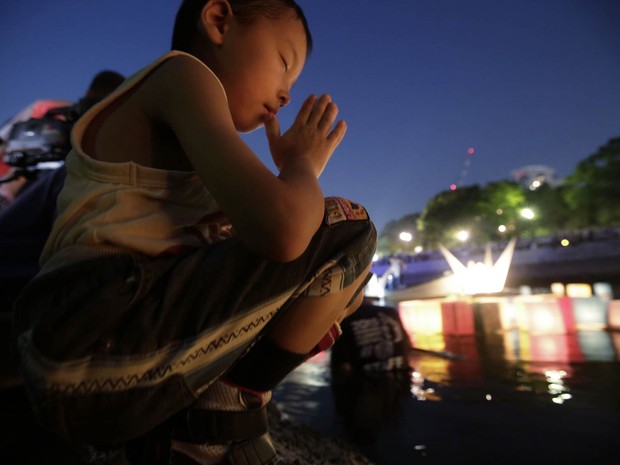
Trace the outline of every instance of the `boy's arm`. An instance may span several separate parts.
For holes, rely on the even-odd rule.
[[[302,254],[321,222],[324,214],[324,201],[318,178],[327,161],[342,138],[345,128],[343,124],[338,125],[338,134],[333,135],[330,129],[337,112],[331,105],[309,99],[304,103],[296,121],[288,132],[280,137],[275,116],[267,119],[268,135],[275,161],[280,170],[278,177],[270,171],[240,137],[235,128],[221,84],[210,71],[191,59],[182,57],[167,61],[152,77],[147,96],[147,111],[155,118],[170,126],[176,135],[187,157],[233,225],[237,234],[256,253],[278,261],[290,261]]]

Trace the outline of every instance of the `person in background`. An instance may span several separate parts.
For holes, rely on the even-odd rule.
[[[58,168],[35,170],[32,177],[19,176],[14,180],[0,185],[4,192],[14,193],[0,211],[0,339],[3,344],[0,354],[0,422],[11,426],[11,432],[4,435],[3,458],[13,463],[60,463],[77,465],[82,463],[81,452],[67,447],[42,428],[34,415],[17,368],[14,351],[10,343],[13,331],[13,303],[27,282],[39,272],[39,259],[56,215],[56,201],[67,174],[62,162]],[[124,76],[116,71],[104,70],[97,73],[92,79],[84,96],[71,106],[63,106],[58,102],[54,102],[53,111],[60,110],[68,119],[66,124],[71,125],[91,107],[114,91],[124,81]]]
[[[338,197],[325,198],[318,179],[347,131],[345,121],[337,121],[338,108],[328,94],[306,98],[290,128],[281,134],[277,113],[291,101],[291,89],[301,73],[313,44],[303,10],[292,0],[184,0],[177,12],[171,50],[125,81],[118,91],[80,118],[73,130],[73,149],[66,158],[67,174],[58,202],[59,213],[41,257],[42,269],[16,300],[21,371],[40,421],[69,442],[93,444],[98,450],[115,455],[121,447],[131,463],[222,464],[269,464],[278,457],[269,437],[265,408],[273,388],[291,371],[313,354],[330,346],[339,333],[339,323],[360,306],[376,246],[377,232],[363,205]],[[273,173],[238,135],[264,126],[277,173]]]
[[[116,71],[108,70],[102,70],[94,76],[89,85],[86,94],[78,100],[78,102],[70,106],[65,105],[69,102],[50,100],[38,101],[28,107],[27,110],[33,107],[31,111],[22,111],[0,130],[0,154],[4,157],[12,126],[27,119],[29,114],[31,118],[43,118],[47,111],[56,112],[61,112],[70,122],[74,122],[92,106],[108,95],[124,81],[125,77]],[[0,183],[0,211],[12,203],[21,194],[23,187],[29,187],[37,178],[30,179],[25,176],[16,176],[13,180]],[[16,168],[5,165],[2,159],[3,166],[2,171],[2,178],[9,178],[16,173]]]
[[[46,99],[36,100],[21,110],[15,115],[7,119],[0,127],[0,179],[10,178],[15,168],[6,163],[5,159],[7,142],[10,138],[11,132],[15,124],[34,118],[42,118],[50,109],[71,106],[73,102],[65,100]],[[0,186],[0,195],[3,191],[3,187],[7,186],[11,187],[9,183],[3,183]],[[0,203],[4,200],[0,196]]]
[[[386,270],[387,280],[386,287],[392,291],[401,289],[404,285],[404,262],[400,257],[394,256],[389,257],[390,267]]]
[[[6,188],[4,192],[12,192],[5,199],[5,203],[0,212],[0,311],[9,312],[15,299],[27,281],[33,278],[39,270],[39,259],[56,215],[56,199],[63,185],[66,174],[65,165],[61,163],[58,168],[35,170],[31,177],[19,176],[15,180],[0,184],[0,188]],[[91,107],[114,91],[126,79],[122,74],[111,70],[102,70],[93,77],[84,96],[71,106],[51,109],[68,117],[67,125],[73,123]],[[65,144],[69,147],[69,141]]]
[[[405,330],[396,308],[389,305],[379,305],[378,300],[366,295],[363,302],[358,310],[341,324],[342,334],[332,346],[330,355],[331,385],[335,403],[336,412],[343,422],[346,430],[352,440],[361,444],[370,444],[375,440],[377,433],[385,423],[397,420],[403,404],[410,394],[412,368],[409,361],[411,346],[409,337]]]

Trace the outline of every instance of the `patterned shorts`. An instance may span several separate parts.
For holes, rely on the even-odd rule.
[[[67,439],[96,444],[120,442],[143,434],[195,401],[198,395],[247,351],[268,326],[298,298],[305,295],[322,296],[336,293],[353,283],[370,264],[376,247],[376,231],[363,206],[340,198],[327,198],[324,222],[301,257],[289,263],[271,262],[252,253],[235,237],[180,256],[155,258],[132,253],[109,255],[91,258],[37,277],[25,289],[16,305],[18,345],[22,375],[40,422]]]

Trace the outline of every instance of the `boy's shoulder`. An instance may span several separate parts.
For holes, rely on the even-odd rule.
[[[176,69],[183,68],[205,69],[214,74],[200,59],[188,53],[175,50],[171,50],[153,60],[149,63],[141,68],[128,78],[119,88],[121,90],[135,82],[152,76],[157,71],[170,72]]]
[[[201,85],[208,85],[208,80],[204,80],[205,76],[213,78],[213,83],[225,93],[223,85],[220,80],[210,67],[196,56],[186,52],[176,50],[172,50],[162,55],[137,73],[139,75],[146,75],[155,74],[152,72],[157,71],[159,75],[165,75],[164,82],[169,79],[172,81],[179,79],[186,80],[192,77],[197,77]]]

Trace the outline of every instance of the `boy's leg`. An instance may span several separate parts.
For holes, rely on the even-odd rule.
[[[264,337],[224,378],[217,381],[202,395],[192,410],[206,411],[201,414],[206,418],[215,411],[250,412],[252,421],[271,398],[271,390],[291,371],[308,358],[308,354],[313,351],[334,325],[359,308],[363,298],[363,290],[371,265],[349,286],[338,293],[322,297],[308,296],[297,299],[282,317],[278,319]],[[172,442],[173,457],[172,463],[198,463],[202,465],[218,464],[227,456],[231,464],[237,464],[236,456],[244,457],[240,463],[257,464],[266,464],[275,458],[276,452],[269,437],[265,414],[263,427],[259,429],[252,438],[236,443],[218,444],[212,441],[207,441],[201,444],[178,440]],[[186,441],[189,437],[183,431],[181,435]]]
[[[355,280],[353,284],[336,294],[323,297],[310,296],[297,300],[287,312],[276,321],[270,332],[266,336],[278,346],[293,353],[305,354],[309,353],[329,330],[335,322],[339,322],[360,307],[363,297],[363,287],[370,271],[370,264],[364,272]]]
[[[326,269],[316,277],[312,285],[300,296],[295,297],[285,310],[280,312],[264,333],[262,339],[223,376],[206,391],[194,408],[207,410],[199,415],[207,417],[210,409],[245,411],[256,414],[259,408],[264,408],[264,401],[269,401],[271,391],[283,378],[312,354],[331,345],[324,343],[339,335],[339,322],[359,307],[363,298],[363,289],[369,277],[372,256],[367,243],[355,253],[333,268]],[[173,464],[176,456],[181,464],[185,458],[191,457],[194,462],[206,465],[220,462],[226,458],[230,464],[256,465],[268,463],[277,455],[270,440],[265,416],[264,428],[258,430],[251,439],[222,446],[213,441],[172,441]],[[340,202],[332,200],[327,202],[326,223],[333,224],[341,222],[345,216],[339,209]],[[230,394],[231,390],[237,394],[229,397],[229,403],[217,405],[212,401],[226,391]],[[253,395],[255,400],[252,405],[246,401]],[[318,241],[315,246],[322,247],[323,241]],[[180,428],[184,430],[187,425],[183,421]],[[181,434],[183,439],[188,439],[187,435]]]
[[[96,444],[115,444],[142,436],[191,405],[222,375],[237,379],[245,372],[252,385],[258,381],[268,390],[306,357],[307,351],[327,330],[360,286],[369,267],[376,244],[376,232],[363,207],[340,199],[327,199],[325,221],[304,255],[292,263],[273,263],[253,254],[236,238],[176,257],[148,257],[120,254],[98,257],[55,270],[34,280],[21,296],[18,332],[22,367],[38,416],[44,424],[70,440]],[[248,366],[251,357],[264,357],[258,376],[253,376]],[[296,343],[288,332],[290,328],[300,331],[301,339]]]

